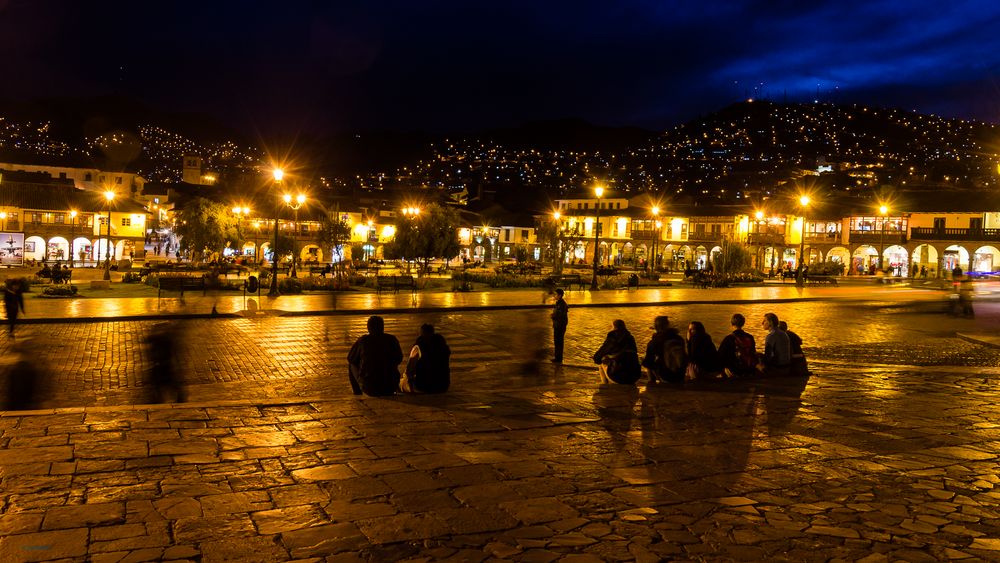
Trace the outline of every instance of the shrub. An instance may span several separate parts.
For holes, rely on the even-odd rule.
[[[56,297],[67,297],[76,295],[78,291],[77,285],[53,285],[45,288],[42,293],[43,296]]]
[[[143,277],[139,273],[135,272],[126,272],[122,277],[122,283],[140,283],[143,281]]]
[[[297,278],[285,278],[279,280],[278,285],[279,291],[284,294],[300,294],[303,290],[303,283]]]

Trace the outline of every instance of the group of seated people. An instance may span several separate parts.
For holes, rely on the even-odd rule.
[[[409,393],[443,393],[450,387],[450,348],[442,335],[436,333],[432,324],[423,324],[408,357],[404,375],[400,375],[398,367],[403,360],[403,354],[398,338],[385,332],[384,319],[379,316],[371,316],[367,322],[368,333],[357,340],[348,353],[349,377],[354,395],[389,396],[401,391]]]
[[[54,264],[51,268],[47,263],[43,263],[42,269],[35,274],[40,278],[45,278],[50,279],[52,283],[67,283],[71,277],[71,270],[66,265]]]
[[[650,382],[682,383],[686,381],[722,378],[765,376],[808,376],[809,372],[800,337],[787,329],[787,325],[773,313],[764,314],[761,327],[767,331],[763,353],[757,353],[755,337],[743,330],[746,320],[742,314],[736,313],[730,320],[732,331],[716,346],[702,323],[698,321],[689,322],[686,340],[675,328],[671,327],[667,316],[656,316],[653,328],[655,332],[646,346],[645,354],[640,362],[636,341],[621,319],[613,321],[613,328],[592,358],[599,365],[601,383],[635,384],[641,377],[644,368]]]

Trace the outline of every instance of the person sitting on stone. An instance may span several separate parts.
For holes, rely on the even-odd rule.
[[[778,328],[787,334],[790,342],[791,361],[790,366],[791,375],[797,377],[806,377],[810,375],[807,363],[802,347],[802,340],[800,336],[789,330],[785,321],[779,321]]]
[[[703,324],[699,321],[692,321],[689,325],[687,346],[688,366],[687,370],[692,379],[705,378],[711,378],[717,375],[721,370],[717,350],[711,337],[707,332]]]
[[[404,357],[397,337],[384,332],[384,319],[379,316],[371,316],[367,323],[368,333],[357,340],[348,353],[349,377],[354,395],[387,396],[395,394],[399,387],[400,376],[398,366]]]
[[[683,383],[687,360],[685,343],[683,338],[676,329],[670,327],[668,316],[657,316],[654,320],[654,334],[646,346],[646,351],[641,365],[647,369],[650,383],[660,381],[672,383]]]
[[[635,339],[627,329],[623,320],[617,319],[613,321],[613,330],[608,333],[604,342],[593,357],[594,363],[599,364],[601,383],[614,383],[633,385],[639,379],[641,372]]]
[[[406,375],[401,384],[402,390],[408,392],[431,393],[442,393],[448,390],[450,383],[450,349],[443,336],[435,332],[433,325],[425,323],[420,328],[420,334],[411,350],[406,369]]]
[[[766,313],[762,320],[762,328],[768,331],[765,341],[765,348],[757,368],[764,376],[786,376],[790,374],[791,354],[790,340],[787,334],[778,328],[779,320],[775,313]]]
[[[38,277],[43,278],[50,278],[51,280],[52,274],[51,269],[47,263],[43,262],[43,266],[41,270],[37,274]]]
[[[718,350],[721,363],[726,377],[745,377],[754,376],[758,358],[754,336],[743,330],[746,320],[742,314],[737,313],[732,315],[731,320],[732,332],[721,340]]]

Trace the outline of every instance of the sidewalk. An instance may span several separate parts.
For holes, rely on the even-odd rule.
[[[134,320],[164,318],[212,317],[213,307],[218,315],[296,315],[368,313],[397,313],[420,310],[425,312],[546,308],[551,306],[551,298],[543,303],[541,290],[535,289],[494,291],[401,293],[397,294],[347,293],[300,295],[285,295],[275,298],[227,293],[203,295],[199,292],[188,292],[183,299],[175,296],[158,299],[150,297],[53,299],[28,297],[24,322],[85,322],[99,320]],[[835,299],[865,301],[905,298],[915,300],[940,299],[939,292],[905,287],[871,285],[840,287],[797,287],[791,284],[785,285],[770,284],[756,287],[701,289],[685,287],[644,288],[637,290],[568,291],[566,297],[571,307],[615,307],[657,304],[670,305],[756,302],[785,302]]]

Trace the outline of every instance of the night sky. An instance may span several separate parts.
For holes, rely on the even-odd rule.
[[[809,2],[795,1],[486,1],[314,2],[210,1],[188,2],[0,0],[0,98],[20,100],[47,97],[125,94],[161,110],[207,112],[244,131],[301,130],[313,132],[374,129],[456,131],[517,125],[528,120],[579,117],[598,124],[666,128],[746,97],[867,103],[1000,122],[1000,2],[919,0]]]

